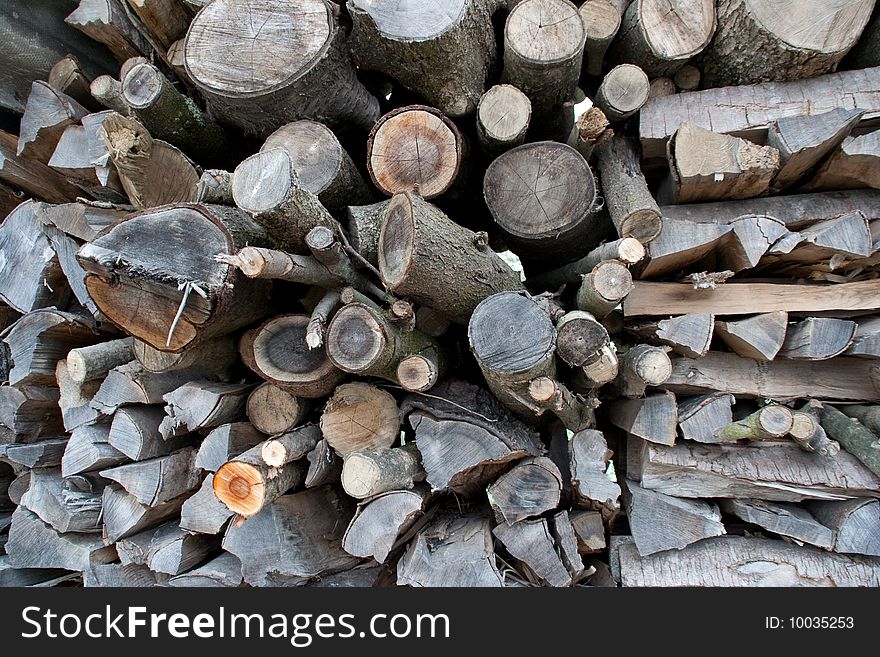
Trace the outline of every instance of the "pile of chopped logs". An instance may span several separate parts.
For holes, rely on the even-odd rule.
[[[8,0],[0,10],[0,277],[0,585],[173,586],[513,586],[880,585],[880,19],[871,0],[435,0],[59,0],[48,4]]]

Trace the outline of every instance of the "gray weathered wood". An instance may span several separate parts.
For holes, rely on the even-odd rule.
[[[678,410],[678,422],[681,435],[686,439],[702,443],[712,443],[717,442],[716,433],[733,421],[731,406],[734,401],[733,396],[725,393],[713,393],[679,401]]]
[[[499,519],[511,525],[524,519],[537,516],[554,509],[559,505],[562,487],[562,476],[555,464],[548,457],[535,457],[522,460],[488,487],[486,491],[490,503]]]
[[[860,554],[872,556],[880,556],[880,503],[875,499],[854,499],[843,502],[815,502],[808,505],[810,511],[818,521],[831,528],[834,533],[834,543],[833,548],[835,552]]]
[[[128,461],[127,457],[109,444],[110,423],[97,423],[82,425],[72,430],[61,461],[62,472],[65,477],[115,466]]]
[[[620,510],[620,486],[605,473],[612,454],[602,433],[595,430],[589,429],[575,434],[569,439],[568,448],[572,487],[579,506],[598,511],[602,514],[603,520],[609,525]]]
[[[599,173],[602,181],[602,192],[605,198],[609,214],[620,237],[634,237],[644,244],[650,242],[661,233],[662,221],[659,207],[648,189],[646,181],[641,171],[635,145],[629,140],[620,136],[616,136],[597,149]]]
[[[198,437],[189,435],[184,431],[167,438],[161,434],[161,426],[166,416],[162,405],[147,405],[145,406],[129,406],[118,409],[113,417],[108,441],[111,446],[132,460],[137,461],[167,455],[180,448],[194,444]]]
[[[112,544],[119,540],[156,526],[177,516],[180,512],[181,506],[187,498],[187,493],[155,506],[144,505],[118,485],[110,484],[104,488],[102,518],[104,525],[104,538]]]
[[[713,313],[693,313],[662,320],[627,327],[628,330],[643,338],[669,346],[675,352],[693,358],[699,358],[706,354],[710,346],[715,322]]]
[[[342,545],[347,552],[358,557],[371,557],[380,563],[385,562],[399,536],[405,533],[421,514],[425,498],[423,491],[390,491],[377,496],[360,504],[345,533]]]
[[[169,579],[168,585],[174,587],[239,587],[243,585],[241,561],[234,555],[223,551],[220,555],[191,570],[180,574]]]
[[[636,113],[649,99],[650,86],[648,77],[643,69],[633,64],[619,64],[606,73],[596,93],[595,101],[596,105],[610,121],[614,122],[626,120]]]
[[[362,382],[339,385],[327,403],[321,416],[320,423],[321,432],[324,438],[337,454],[344,457],[353,452],[371,450],[390,447],[399,440],[401,420],[400,412],[396,400],[386,391],[378,387]]]
[[[188,570],[200,563],[217,548],[219,540],[212,536],[188,533],[179,528],[176,522],[170,521],[155,528],[146,530],[119,540],[116,545],[122,565],[139,564],[145,565],[155,572],[176,575]]]
[[[102,503],[100,491],[79,491],[75,487],[67,485],[58,468],[36,468],[31,471],[30,483],[19,504],[36,515],[60,534],[72,533],[89,534],[99,531],[101,526]]]
[[[572,585],[575,574],[569,571],[561,556],[557,552],[557,546],[546,519],[541,518],[533,520],[523,520],[511,525],[503,523],[498,525],[493,529],[493,533],[501,542],[510,554],[524,563],[539,580],[549,586],[556,587],[566,587]]]
[[[194,465],[198,468],[210,472],[214,472],[226,462],[257,445],[265,440],[265,436],[248,422],[236,422],[222,425],[212,430],[201,443]]]
[[[197,380],[189,382],[163,396],[166,416],[158,427],[159,432],[165,440],[184,433],[207,430],[242,419],[245,415],[245,409],[248,397],[254,385],[249,383],[215,383]]]
[[[122,465],[101,471],[102,476],[117,482],[141,503],[150,506],[160,505],[196,488],[201,482],[200,471],[194,467],[195,449],[185,448],[169,455],[143,461]]]
[[[843,449],[857,459],[875,475],[880,476],[880,439],[857,420],[842,413],[836,408],[828,404],[822,404],[818,410],[821,423],[829,437],[839,442]]]
[[[476,120],[478,139],[483,149],[491,155],[496,155],[523,143],[530,125],[531,115],[531,103],[528,97],[515,86],[504,84],[493,86],[481,96],[478,104]]]
[[[855,333],[856,325],[853,321],[822,317],[809,317],[788,327],[785,340],[781,349],[777,355],[781,358],[816,360],[823,360],[835,357],[843,353],[851,343]]]
[[[633,399],[618,400],[610,403],[607,416],[610,422],[630,434],[659,444],[672,446],[675,442],[678,411],[674,393],[664,391]]]
[[[347,494],[356,499],[366,499],[388,491],[411,489],[415,483],[424,479],[425,473],[421,466],[419,452],[410,445],[398,448],[382,449],[370,452],[352,452],[345,457],[341,475],[342,486]]]
[[[759,526],[773,533],[825,549],[831,549],[834,543],[834,532],[815,518],[803,507],[789,503],[776,503],[759,500],[737,499],[721,500],[721,507],[725,512],[736,516],[745,521]],[[849,504],[834,502],[822,502],[821,504]]]
[[[234,514],[226,505],[215,496],[213,488],[214,474],[209,474],[202,483],[200,489],[184,501],[180,509],[180,528],[190,532],[215,535],[221,533],[227,522]]]
[[[781,349],[784,342],[788,326],[788,314],[784,311],[774,311],[739,320],[718,321],[715,325],[715,334],[733,351],[743,357],[769,361],[774,359]]]

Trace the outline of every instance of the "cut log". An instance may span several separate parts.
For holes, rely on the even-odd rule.
[[[690,64],[685,64],[673,75],[673,81],[677,89],[681,91],[694,91],[699,88],[702,77],[702,72],[698,67]]]
[[[281,497],[267,507],[265,512],[248,519],[239,525],[230,525],[223,540],[223,548],[238,557],[242,563],[242,574],[246,582],[252,586],[300,585],[311,579],[352,568],[360,561],[343,550],[341,538],[353,515],[350,501],[333,487],[325,486]]]
[[[746,522],[751,523],[776,534],[825,549],[831,549],[834,543],[834,532],[828,527],[822,524],[803,507],[789,503],[777,503],[755,500],[726,499],[721,501],[721,507],[725,513],[734,515]],[[820,502],[824,505],[836,505],[840,502]]]
[[[614,381],[619,373],[619,363],[616,352],[613,346],[609,344],[602,347],[596,359],[581,366],[580,370],[575,370],[572,383],[579,392],[588,391]]]
[[[531,103],[528,97],[516,87],[507,84],[493,86],[481,96],[477,110],[477,132],[481,147],[490,155],[499,154],[523,143],[530,125],[531,115]]]
[[[314,424],[310,424],[299,428],[291,430],[262,443],[261,454],[263,461],[268,465],[274,467],[280,467],[288,463],[302,459],[316,447],[322,436],[319,426]]]
[[[610,123],[602,110],[597,107],[593,106],[577,118],[573,129],[567,141],[568,145],[576,148],[586,160],[590,161],[595,148],[613,137],[614,132],[610,127]],[[596,0],[591,0],[591,4]]]
[[[579,506],[600,512],[606,524],[609,526],[620,510],[620,486],[605,473],[612,455],[602,432],[589,429],[574,434],[569,440],[568,446],[571,481],[576,502]]]
[[[420,464],[420,456],[417,450],[408,446],[398,448],[384,449],[368,452],[353,452],[345,456],[341,477],[342,486],[346,493],[357,499],[367,499],[386,492],[412,489],[415,483],[424,479],[425,473]]]
[[[85,571],[93,564],[109,563],[117,559],[115,546],[105,546],[98,534],[59,534],[35,515],[23,507],[18,507],[13,514],[8,540],[5,547],[11,566],[21,568],[60,568],[73,571]]]
[[[718,321],[715,325],[715,334],[733,351],[742,357],[768,361],[773,360],[781,349],[785,339],[788,325],[788,314],[784,311],[774,311],[735,321]]]
[[[764,262],[769,266],[797,264],[813,267],[827,263],[827,271],[832,271],[851,260],[857,260],[869,256],[873,250],[871,233],[865,215],[859,211],[846,213],[834,219],[819,222],[803,229],[797,233],[790,233],[786,235],[770,248]]]
[[[586,161],[576,150],[565,144],[546,141],[525,144],[508,151],[494,160],[487,170],[483,183],[483,195],[495,222],[521,257],[537,259],[550,256],[568,259],[582,256],[589,246],[595,246],[603,235],[602,221],[598,209],[596,181]]]
[[[133,57],[149,54],[151,47],[139,32],[118,0],[80,0],[78,7],[65,18],[65,22],[108,48],[116,60],[121,63]]]
[[[345,31],[339,23],[336,10],[323,0],[287,0],[272,6],[253,6],[229,0],[222,0],[203,7],[190,26],[185,43],[185,65],[189,76],[204,95],[217,118],[247,132],[263,136],[289,122],[304,118],[314,119],[333,127],[351,124],[367,130],[379,115],[378,102],[357,79],[354,67],[349,60]],[[217,53],[229,53],[228,57],[217,58]]]
[[[149,529],[120,540],[117,544],[120,560],[123,565],[145,565],[155,572],[176,575],[188,570],[201,562],[217,548],[218,540],[211,536],[205,535],[191,534],[179,528],[172,520],[154,529]]]
[[[703,55],[701,66],[709,86],[741,85],[772,80],[794,80],[816,76],[832,71],[858,39],[870,17],[874,4],[868,1],[839,2],[829,6],[817,0],[805,2],[772,2],[765,0],[723,0],[717,5],[718,27],[714,39]],[[757,64],[749,54],[760,47],[763,57]],[[810,30],[804,30],[803,25],[810,25]]]
[[[72,430],[61,462],[62,470],[62,475],[66,477],[115,466],[127,462],[128,458],[109,444],[109,423],[105,424],[90,424],[81,426]]]
[[[567,364],[572,367],[578,367],[596,360],[602,348],[611,341],[605,328],[590,313],[582,311],[571,311],[558,319],[556,325],[556,354]]]
[[[614,385],[623,396],[631,398],[636,398],[644,396],[647,386],[661,386],[669,377],[672,371],[672,365],[666,349],[643,344],[634,346],[626,351],[619,360],[619,373]]]
[[[830,111],[812,115],[781,117],[768,128],[767,143],[780,152],[780,169],[773,181],[773,190],[777,192],[793,186],[803,179],[807,173],[830,153],[835,150],[858,122],[863,113],[861,109],[836,108]]]
[[[791,441],[763,441],[746,444],[709,445],[685,442],[670,447],[631,438],[627,451],[627,476],[640,482],[642,487],[678,497],[697,498],[754,498],[772,501],[796,502],[807,499],[841,500],[853,497],[876,496],[880,479],[847,453],[842,452],[832,459],[820,458],[804,452]]]
[[[232,173],[221,169],[208,169],[203,172],[196,187],[195,200],[198,203],[229,205],[234,205],[232,189]]]
[[[343,548],[350,554],[360,557],[371,557],[383,564],[392,550],[399,536],[405,533],[422,513],[425,495],[417,491],[406,490],[385,493],[359,505],[357,510],[343,537]]]
[[[866,499],[856,499],[843,502],[818,502],[810,503],[808,508],[818,521],[832,530],[834,534],[833,548],[834,552],[859,554],[873,556],[880,556],[880,501]]]
[[[679,550],[704,539],[725,535],[725,528],[721,521],[721,513],[716,505],[708,502],[677,498],[643,488],[634,482],[627,480],[625,490],[626,511],[630,529],[638,552],[642,557],[666,550]]]
[[[111,112],[108,111],[82,118],[85,126],[71,125],[66,128],[48,163],[50,167],[61,173],[72,183],[89,196],[107,202],[118,203],[127,201],[123,187],[117,173],[97,151],[107,152],[103,137],[98,135],[103,119]],[[94,121],[87,123],[87,117],[94,117]],[[99,160],[104,164],[98,165]]]
[[[484,235],[474,233],[453,223],[445,214],[412,193],[396,194],[387,210],[378,243],[379,267],[384,282],[390,291],[431,307],[456,322],[465,324],[479,302],[494,293],[521,289],[520,277],[486,245]],[[455,279],[456,285],[437,286],[432,283],[442,277]]]
[[[665,96],[674,95],[678,91],[674,81],[668,77],[660,77],[652,80],[651,81],[649,89],[648,100]]]
[[[213,587],[236,588],[243,585],[241,561],[234,555],[223,551],[220,555],[201,565],[189,571],[173,577],[168,580],[168,586],[188,588],[201,587]]]
[[[176,450],[194,443],[196,438],[183,435],[165,439],[159,430],[166,416],[163,407],[159,405],[148,406],[131,406],[118,409],[113,417],[109,439],[110,445],[133,461],[138,461],[167,455]]]
[[[332,483],[340,482],[343,462],[337,455],[326,439],[322,439],[317,444],[314,449],[307,454],[306,458],[309,464],[304,483],[305,487],[310,488]]]
[[[254,427],[263,433],[270,435],[281,434],[296,427],[301,423],[310,407],[308,400],[298,398],[282,388],[269,383],[263,383],[253,390],[248,397],[246,407],[246,413],[249,420]]]
[[[105,378],[109,371],[118,366],[128,363],[134,359],[133,347],[131,337],[112,341],[100,343],[91,346],[71,349],[67,356],[67,370],[73,382],[80,383]]]
[[[242,212],[221,206],[186,205],[135,213],[80,249],[78,259],[87,272],[86,287],[100,310],[128,333],[158,349],[178,352],[197,345],[200,341],[226,334],[254,321],[265,311],[266,284],[261,281],[252,281],[239,274],[235,268],[214,261],[217,253],[232,253],[245,241],[260,242],[262,231]],[[160,248],[153,238],[157,231],[166,236]],[[193,243],[192,234],[199,234],[199,240]]]
[[[209,474],[202,483],[201,488],[184,502],[180,510],[180,528],[187,531],[196,533],[216,535],[222,532],[227,522],[234,514],[223,502],[215,496],[213,488],[214,474]]]
[[[625,121],[641,109],[649,98],[650,88],[648,77],[641,68],[632,64],[619,64],[606,73],[596,93],[595,101],[596,105],[611,122]]]
[[[682,68],[687,61],[699,54],[710,44],[716,27],[715,3],[710,0],[678,0],[664,2],[659,0],[637,0],[630,4],[623,15],[620,30],[612,51],[614,60],[620,62],[631,62],[643,68],[652,78],[672,75]]]
[[[644,246],[636,238],[626,237],[598,246],[582,258],[558,269],[551,270],[529,278],[527,282],[530,288],[534,289],[543,288],[557,288],[563,284],[580,282],[582,276],[590,274],[600,263],[611,260],[617,260],[628,266],[638,263],[645,257],[646,251]]]
[[[66,128],[78,123],[89,111],[68,96],[51,87],[48,83],[38,80],[32,83],[31,90],[22,120],[16,155],[43,163],[47,163],[55,150]]]
[[[103,494],[103,509],[104,535],[106,540],[112,543],[157,526],[179,514],[182,505],[189,494],[185,494],[153,507],[142,504],[135,498],[118,485],[113,484],[105,487]]]
[[[36,215],[45,226],[53,226],[63,233],[77,240],[88,241],[93,239],[105,228],[120,221],[128,212],[121,208],[100,203],[92,203],[82,200],[81,202],[52,205],[45,203],[35,204],[34,211]]]
[[[732,395],[721,393],[714,393],[684,400],[680,402],[678,408],[678,422],[681,435],[686,439],[702,443],[714,443],[718,441],[717,433],[733,421],[731,406],[735,402]]]
[[[784,343],[777,355],[781,358],[812,360],[825,360],[842,354],[852,342],[856,328],[856,323],[852,321],[822,317],[810,317],[788,327]]]
[[[710,313],[693,313],[655,322],[641,323],[629,326],[627,330],[644,339],[669,346],[675,352],[693,358],[698,358],[703,356],[708,352],[711,342],[714,326],[714,315]]]
[[[857,405],[849,405],[838,408],[846,415],[854,418],[874,434],[880,436],[880,407],[875,406]]]
[[[63,434],[64,430],[61,414],[58,405],[59,393],[57,388],[49,386],[20,386],[16,387],[5,385],[0,387],[0,427],[11,434],[11,442],[24,443],[36,442],[44,438],[53,437]]]
[[[222,336],[202,343],[196,347],[181,353],[174,353],[161,351],[136,338],[133,343],[134,356],[144,371],[155,373],[162,373],[190,369],[196,369],[206,374],[221,375],[229,369],[237,357],[237,343],[231,336]]]
[[[877,168],[880,161],[880,134],[876,130],[867,134],[853,137],[846,137],[840,145],[816,173],[813,179],[804,189],[809,191],[835,189],[880,188],[880,177],[877,173]]]
[[[536,405],[539,411],[549,410],[558,417],[567,429],[575,432],[594,427],[596,420],[594,410],[598,403],[594,396],[584,396],[572,392],[562,384],[548,377],[540,377],[531,381],[528,386],[528,396]]]
[[[715,252],[715,268],[722,271],[727,270],[735,273],[756,267],[768,251],[773,251],[777,244],[784,242],[792,236],[781,221],[765,215],[746,215],[733,221],[729,225],[732,230],[722,240]]]
[[[163,52],[167,50],[171,44],[185,35],[190,21],[190,15],[179,0],[127,0],[128,4],[142,22],[151,38],[155,41],[159,49]]]
[[[568,101],[573,99],[581,70],[586,37],[584,26],[576,7],[567,0],[525,0],[516,4],[506,19],[504,31],[504,65],[502,80],[517,87],[529,97],[535,117],[545,117]]]
[[[873,586],[880,581],[880,561],[863,557],[853,557],[831,554],[814,547],[792,545],[783,541],[732,536],[708,539],[681,551],[667,551],[645,558],[640,556],[635,545],[621,545],[619,551],[622,587],[673,586],[750,587],[761,586],[777,587],[790,586]]]
[[[123,116],[129,116],[131,113],[131,108],[125,100],[122,94],[122,90],[120,81],[108,75],[103,75],[94,79],[90,86],[90,92],[94,98],[105,107]]]
[[[880,439],[857,420],[844,414],[832,406],[825,404],[819,407],[820,419],[822,426],[830,437],[840,443],[844,450],[851,454],[873,473],[880,476]],[[838,459],[844,454],[839,454]]]
[[[71,533],[86,534],[94,533],[100,530],[102,509],[101,492],[86,492],[69,489],[61,475],[60,468],[37,468],[32,471],[28,489],[21,498],[20,505],[37,515],[40,519],[61,534]]]
[[[279,468],[269,466],[262,458],[263,444],[259,444],[224,464],[216,471],[213,482],[214,495],[227,506],[230,511],[245,517],[250,517],[258,513],[289,490],[298,486],[303,482],[306,469],[302,462],[291,462]]]
[[[632,277],[628,269],[620,261],[610,260],[605,260],[596,265],[590,273],[583,276],[583,280],[576,294],[576,305],[580,310],[589,312],[595,317],[601,319],[605,317],[613,311],[633,288]]]
[[[670,139],[667,158],[671,175],[661,199],[664,203],[679,204],[727,199],[732,200],[750,198],[765,195],[780,166],[780,151],[768,146],[760,146],[734,136],[709,131],[688,122],[681,125]]]
[[[628,317],[644,315],[681,314],[700,312],[713,312],[721,308],[724,315],[740,315],[781,311],[807,313],[830,311],[871,310],[876,309],[876,296],[880,288],[880,283],[871,280],[833,285],[813,284],[795,285],[783,283],[757,283],[741,282],[722,285],[711,289],[696,289],[688,284],[637,281],[633,290],[625,299],[623,305],[624,315]]]
[[[493,529],[493,533],[512,556],[521,561],[540,582],[548,586],[557,587],[567,587],[573,584],[574,573],[570,572],[559,553],[557,545],[546,518],[531,520],[524,520],[511,525],[503,523],[498,525]]]
[[[597,149],[598,159],[598,168],[602,182],[602,189],[607,205],[608,212],[620,237],[634,237],[644,244],[654,240],[661,232],[662,221],[659,207],[648,189],[647,184],[640,168],[638,157],[634,144],[626,138],[616,136]]]
[[[554,463],[548,457],[535,457],[522,460],[487,488],[488,499],[499,520],[511,525],[525,519],[541,515],[559,506],[563,482],[561,473]]]
[[[494,5],[483,0],[447,0],[429,5],[413,0],[403,3],[394,3],[389,0],[350,0],[346,5],[352,20],[351,48],[354,60],[359,68],[381,72],[397,81],[404,87],[419,94],[445,114],[455,117],[467,115],[475,110],[496,58],[496,48],[491,19]]]
[[[200,109],[191,98],[180,93],[158,68],[149,63],[142,63],[130,68],[121,82],[121,89],[125,101],[154,138],[163,140],[175,145],[188,155],[200,161],[207,161],[218,158],[228,148],[224,131]]]
[[[772,123],[782,117],[820,114],[837,108],[865,110],[869,118],[880,109],[880,100],[877,93],[880,88],[880,67],[835,73],[805,80],[783,83],[768,83],[751,86],[727,87],[680,94],[652,99],[642,110],[639,117],[639,131],[644,158],[656,164],[665,156],[667,140],[682,123],[689,122],[705,129],[749,139],[761,143],[766,137],[766,131]],[[749,48],[742,48],[754,54],[753,43],[737,34],[735,38],[738,44],[750,44]],[[780,11],[778,17],[788,21],[792,12]],[[749,62],[747,71],[757,71],[761,69]],[[774,69],[784,74],[788,67],[782,66]],[[714,86],[706,75],[706,86]],[[825,13],[825,17],[830,18],[834,13]]]
[[[799,446],[803,451],[819,454],[820,456],[833,457],[840,452],[840,443],[829,439],[819,420],[818,402],[811,400],[799,411],[792,413],[793,423],[789,435]]]
[[[468,327],[468,335],[470,347],[491,390],[500,400],[518,413],[531,414],[535,410],[525,397],[528,383],[537,378],[544,376],[553,379],[556,374],[554,355],[556,344],[556,331],[550,319],[532,299],[513,293],[501,293],[492,296],[481,303],[474,312]]]
[[[741,440],[747,440],[754,441],[779,439],[788,434],[793,428],[793,421],[792,412],[786,407],[776,404],[769,404],[741,419],[722,427],[716,434],[717,442],[735,442]]]
[[[249,422],[235,422],[218,427],[210,432],[202,442],[194,463],[195,467],[210,472],[216,472],[223,464],[246,451],[254,447],[265,440],[265,436],[258,431]]]
[[[490,519],[471,516],[462,517],[456,512],[438,514],[411,542],[397,565],[397,581],[399,585],[425,588],[462,586],[473,587],[500,587],[505,584],[496,564]]]
[[[167,440],[174,436],[189,432],[209,430],[242,419],[245,415],[245,410],[248,396],[253,388],[253,383],[236,384],[214,383],[206,381],[191,381],[163,396],[166,416],[158,428],[160,434]]]
[[[395,399],[386,391],[365,383],[351,383],[338,386],[324,409],[320,422],[321,432],[327,441],[340,456],[344,457],[353,452],[366,451],[390,447],[398,440],[400,433],[400,412]]]
[[[585,30],[585,49],[584,53],[586,59],[585,70],[588,75],[595,76],[601,75],[604,56],[621,25],[621,12],[612,4],[606,0],[590,0],[580,6],[579,11]]]
[[[675,442],[678,413],[675,396],[669,392],[662,392],[653,394],[637,399],[615,401],[610,404],[607,417],[610,422],[630,434],[655,443],[672,446]]]
[[[134,463],[126,464],[101,471],[101,475],[118,483],[139,502],[151,507],[160,505],[197,488],[201,482],[201,473],[193,464],[196,452],[193,448],[185,448],[169,455]]]

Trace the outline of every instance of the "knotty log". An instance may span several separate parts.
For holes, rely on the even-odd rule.
[[[180,510],[180,528],[190,532],[215,535],[222,532],[227,522],[234,514],[214,493],[213,486],[214,474],[209,474],[205,479],[197,492],[185,500]]]
[[[135,564],[145,565],[155,572],[176,575],[188,570],[202,561],[215,550],[219,541],[212,536],[191,534],[181,529],[176,522],[170,521],[154,529],[149,529],[120,540],[116,545],[122,565]]]
[[[621,428],[629,434],[655,443],[672,446],[675,442],[676,436],[676,426],[678,422],[678,410],[674,393],[664,391],[650,394],[641,398],[615,401],[610,404],[607,417],[610,422],[616,426]]]
[[[490,155],[499,154],[523,143],[530,124],[532,111],[530,99],[515,86],[505,84],[493,86],[481,96],[477,109],[476,121],[478,138],[483,149]]]
[[[267,506],[264,512],[247,519],[239,525],[231,524],[223,540],[223,548],[241,559],[243,578],[252,586],[302,585],[308,580],[352,568],[360,561],[343,550],[341,540],[353,514],[351,501],[332,486],[324,486],[281,497]]]
[[[803,451],[791,441],[760,441],[743,445],[735,444],[711,445],[683,442],[670,447],[631,438],[627,450],[627,476],[639,481],[642,487],[679,497],[696,498],[754,498],[772,501],[796,502],[807,499],[836,500],[875,495],[880,479],[848,453],[842,452],[832,459],[816,457]]]
[[[397,490],[411,489],[415,483],[424,479],[425,473],[420,464],[420,456],[417,450],[411,447],[406,446],[398,448],[384,449],[367,452],[352,452],[345,456],[341,476],[342,486],[346,493],[357,499],[367,499],[379,494]]]
[[[538,516],[558,507],[560,501],[562,486],[562,476],[555,464],[548,457],[533,457],[522,460],[488,487],[486,492],[490,503],[498,519],[510,525],[530,517]]]
[[[138,406],[122,407],[114,414],[108,441],[111,446],[134,461],[141,461],[150,458],[167,455],[179,448],[193,444],[196,437],[182,435],[165,437],[161,432],[161,425],[166,416],[163,408],[157,404],[147,406]]]
[[[254,428],[249,422],[235,422],[219,426],[210,432],[201,443],[194,463],[195,467],[210,472],[215,472],[223,464],[265,440],[265,436]]]
[[[876,500],[856,499],[843,502],[817,502],[808,504],[809,511],[824,525],[832,529],[834,536],[833,548],[835,552],[880,556],[880,503]]]
[[[201,482],[200,471],[194,467],[195,450],[188,447],[166,456],[123,465],[100,471],[101,476],[118,483],[142,504],[153,507],[169,501],[198,487]]]
[[[705,540],[680,551],[667,551],[646,557],[640,556],[635,545],[621,545],[619,549],[622,586],[741,586],[745,587],[766,586],[872,586],[880,581],[880,561],[863,557],[853,557],[831,554],[814,547],[794,545],[776,540],[731,536]]]
[[[715,323],[715,334],[733,351],[743,357],[769,361],[773,360],[783,345],[788,327],[788,314],[784,311],[774,311],[739,320],[729,321],[719,321]]]
[[[701,443],[717,443],[717,433],[733,421],[731,406],[735,400],[732,395],[721,393],[711,393],[711,394],[694,397],[680,401],[678,407],[678,426],[683,438]]]
[[[302,462],[292,462],[276,468],[267,464],[262,457],[262,444],[259,444],[224,464],[216,471],[213,482],[214,495],[234,513],[247,517],[255,515],[289,490],[302,484],[306,469]]]
[[[597,76],[601,74],[602,70],[603,59],[610,44],[617,34],[621,24],[621,14],[615,6],[606,0],[590,0],[580,6],[579,13],[584,24],[585,36],[585,49],[584,54],[586,59],[585,70],[588,75]]]
[[[880,177],[876,172],[880,156],[880,136],[875,131],[864,135],[846,137],[840,145],[816,173],[814,179],[803,189],[810,191],[831,189],[880,188]]]
[[[386,391],[370,384],[358,382],[338,386],[324,409],[320,421],[321,433],[336,453],[343,457],[353,452],[368,451],[390,447],[398,440],[400,433],[401,416],[396,400]]]
[[[642,557],[668,550],[679,550],[701,540],[726,534],[725,528],[721,521],[721,513],[716,505],[708,502],[678,498],[643,488],[634,482],[627,480],[625,487],[625,497],[626,511],[630,529],[638,552]]]
[[[630,4],[623,15],[620,30],[611,52],[615,61],[635,63],[653,78],[673,75],[690,59],[701,53],[711,42],[716,26],[715,3],[709,0],[662,2],[658,0],[636,0]]]
[[[165,440],[183,433],[212,429],[224,424],[239,420],[245,415],[246,402],[254,384],[216,383],[196,379],[163,396],[166,416],[159,427],[159,431]]]
[[[851,343],[856,329],[856,323],[851,321],[824,317],[809,317],[788,327],[783,345],[778,354],[780,358],[815,360],[825,360],[842,354]]]
[[[703,357],[709,349],[713,333],[714,323],[714,315],[710,313],[693,313],[655,322],[641,323],[628,326],[627,330],[644,339],[669,346],[675,352],[693,358]]]
[[[487,170],[483,184],[483,195],[495,222],[521,257],[537,259],[550,256],[569,259],[582,256],[589,245],[594,246],[602,235],[601,220],[598,214],[596,181],[587,163],[577,151],[568,145],[555,142],[535,142],[516,147],[495,159]]]
[[[757,441],[778,439],[789,433],[793,426],[792,412],[786,407],[776,404],[768,404],[757,411],[741,419],[722,427],[715,435],[719,442],[735,442],[741,440]]]
[[[119,485],[112,484],[105,487],[103,493],[103,509],[104,535],[106,540],[112,543],[156,526],[171,519],[179,513],[182,505],[187,498],[185,494],[153,507],[142,504],[133,496],[129,494]]]
[[[818,409],[822,426],[831,438],[840,443],[844,450],[851,454],[867,467],[874,474],[880,476],[880,439],[857,420],[844,414],[831,405],[825,404]],[[838,459],[844,454],[839,454]]]
[[[308,400],[298,398],[286,390],[267,382],[260,385],[251,392],[247,399],[246,410],[247,417],[256,429],[268,435],[275,435],[289,431],[301,423],[310,407]]]
[[[252,6],[228,0],[222,0],[204,7],[193,20],[186,37],[185,54],[186,70],[218,118],[247,132],[263,136],[291,121],[304,118],[314,119],[332,127],[352,124],[363,129],[369,128],[379,115],[378,102],[358,80],[348,57],[345,35],[332,4],[321,0],[287,0],[272,6]],[[217,53],[229,53],[229,57],[217,59]]]
[[[802,2],[769,2],[765,0],[723,0],[717,5],[718,27],[714,39],[703,55],[701,64],[708,86],[741,85],[772,80],[794,80],[816,76],[833,70],[857,40],[870,17],[874,4],[866,0],[835,4],[830,7],[818,0]],[[761,61],[756,63],[751,55],[757,47],[762,53]],[[805,24],[811,25],[809,30],[802,29]]]
[[[521,289],[521,284],[516,273],[488,247],[483,234],[476,234],[454,223],[439,210],[412,192],[395,194],[386,211],[378,241],[378,259],[383,281],[390,291],[423,303],[459,323],[466,323],[477,304],[493,293]],[[457,281],[455,285],[437,286],[433,284],[441,276]]]
[[[525,0],[516,5],[507,17],[504,29],[504,65],[502,81],[516,86],[529,97],[535,117],[545,117],[574,97],[576,87],[581,70],[586,37],[584,26],[576,7],[567,0]]]
[[[626,120],[640,110],[649,98],[650,86],[648,77],[642,69],[632,64],[621,64],[611,69],[604,77],[597,91],[595,101],[597,107],[602,111],[609,121],[616,122]]]
[[[669,166],[670,176],[661,199],[663,203],[679,204],[726,199],[732,200],[756,197],[766,194],[773,179],[779,170],[780,162],[779,152],[774,148],[767,146],[758,146],[743,139],[706,130],[690,123],[684,123],[676,131],[669,141],[667,158]]]
[[[79,6],[64,19],[66,23],[79,30],[91,38],[105,45],[120,63],[137,56],[150,54],[151,47],[139,32],[121,5],[119,0],[80,0]]]
[[[418,491],[401,490],[388,492],[360,504],[343,537],[343,548],[350,554],[360,557],[371,557],[380,563],[385,562],[399,536],[407,531],[421,514],[425,495]]]
[[[597,149],[598,157],[598,167],[608,211],[620,237],[634,237],[644,244],[649,242],[660,234],[662,223],[659,207],[647,188],[647,184],[641,171],[634,144],[626,138],[616,136]]]
[[[536,415],[548,410],[559,418],[567,429],[576,432],[595,426],[595,415],[594,410],[598,403],[594,397],[581,395],[572,392],[562,384],[548,377],[540,377],[531,381],[528,386],[528,397],[536,406]]]
[[[606,116],[598,107],[593,106],[575,120],[575,124],[567,141],[568,145],[575,147],[586,160],[590,161],[595,148],[611,138],[614,133]],[[591,0],[591,4],[599,0]]]
[[[419,94],[445,114],[455,117],[471,114],[476,107],[496,58],[496,47],[491,20],[494,4],[483,0],[447,0],[429,5],[411,0],[402,4],[383,0],[350,0],[346,4],[352,20],[351,48],[355,62],[360,68],[382,72],[409,89]]]
[[[580,506],[600,512],[606,525],[610,525],[620,510],[620,486],[606,475],[606,470],[612,454],[602,433],[591,428],[574,434],[568,441],[569,465],[572,485],[576,502]]]

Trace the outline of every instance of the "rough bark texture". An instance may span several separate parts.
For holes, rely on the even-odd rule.
[[[598,167],[602,182],[602,189],[610,216],[620,237],[633,237],[644,243],[650,242],[660,234],[662,223],[660,209],[650,192],[640,167],[637,152],[633,143],[624,137],[616,137],[601,146],[598,150]]]

